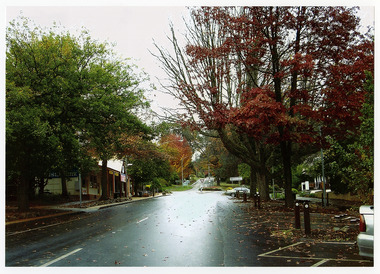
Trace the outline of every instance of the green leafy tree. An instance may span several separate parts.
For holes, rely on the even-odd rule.
[[[12,177],[13,182],[18,182],[18,194],[19,210],[28,210],[28,195],[30,183],[37,177],[47,176],[47,172],[55,170],[61,173],[63,180],[62,190],[65,191],[65,173],[71,171],[79,161],[78,149],[79,145],[76,134],[80,114],[82,110],[78,108],[78,102],[82,100],[80,84],[80,71],[78,67],[79,60],[83,59],[77,39],[67,33],[50,31],[46,31],[36,27],[32,29],[31,22],[22,17],[22,23],[13,21],[7,29],[6,38],[7,47],[6,60],[7,138],[7,174],[20,174],[18,178]],[[32,163],[38,163],[37,169]],[[25,140],[26,135],[30,137]]]
[[[17,195],[18,207],[21,212],[29,209],[29,194],[34,178],[38,175],[45,174],[49,171],[51,158],[55,156],[50,152],[56,148],[57,140],[51,133],[51,129],[49,125],[43,118],[43,110],[32,103],[33,93],[29,88],[17,88],[11,83],[7,85],[6,102],[6,161],[7,163],[6,168],[7,182],[13,182],[17,187]]]
[[[365,101],[362,106],[360,121],[361,121],[359,134],[352,136],[351,143],[344,142],[330,138],[330,143],[331,147],[327,150],[327,167],[331,170],[332,176],[335,176],[345,184],[341,186],[342,192],[350,191],[359,195],[364,203],[373,203],[374,177],[374,81],[371,73],[367,73],[367,81],[365,87],[367,92]]]
[[[88,70],[88,82],[90,93],[88,93],[85,103],[85,121],[83,127],[82,135],[88,140],[89,147],[102,162],[102,194],[101,199],[107,199],[107,161],[116,156],[119,151],[123,150],[124,143],[122,141],[123,134],[137,134],[140,132],[148,133],[149,129],[138,118],[135,113],[136,108],[146,106],[143,100],[143,94],[142,90],[138,89],[139,80],[134,78],[131,68],[125,61],[113,60],[108,56],[112,53],[108,51],[104,51],[97,62],[91,65]]]
[[[103,174],[108,160],[121,151],[124,144],[120,142],[122,134],[134,134],[141,131],[148,132],[147,128],[137,117],[137,108],[145,107],[143,92],[138,86],[143,79],[132,72],[133,68],[115,54],[108,43],[100,43],[92,39],[87,31],[82,31],[77,37],[55,26],[48,30],[33,26],[29,20],[23,18],[10,23],[6,35],[7,50],[6,61],[6,107],[7,182],[16,182],[18,187],[19,210],[28,210],[28,195],[30,191],[30,184],[38,177],[48,176],[49,172],[54,171],[60,173],[62,180],[62,194],[67,196],[66,181],[66,174],[79,168],[82,172],[96,161],[90,156],[98,156],[103,162]],[[103,175],[103,195],[106,194]]]
[[[154,187],[159,188],[161,185],[162,178],[167,181],[170,180],[171,173],[170,168],[169,160],[162,154],[160,152],[157,147],[156,152],[150,153],[150,156],[134,158],[131,159],[131,163],[133,164],[129,169],[129,173],[133,179],[134,185],[134,190],[136,194],[140,188],[141,190],[144,184],[150,184]]]
[[[249,165],[244,163],[240,164],[238,166],[239,175],[243,178],[244,182],[245,181],[251,177],[251,169]],[[256,190],[251,190],[254,191]]]

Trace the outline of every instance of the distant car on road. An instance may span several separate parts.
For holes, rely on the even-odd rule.
[[[241,187],[237,187],[233,189],[228,190],[227,189],[226,194],[231,196],[234,197],[236,196],[236,192],[239,191],[239,193],[243,193],[250,194],[250,189],[246,187],[242,186]]]
[[[360,232],[357,238],[357,242],[359,249],[359,255],[366,257],[372,257],[373,259],[374,237],[374,206],[364,205],[359,208],[360,217],[360,221],[359,228]]]

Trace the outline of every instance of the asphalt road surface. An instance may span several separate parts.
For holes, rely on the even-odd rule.
[[[224,266],[223,237],[218,226],[217,204],[226,204],[230,202],[226,196],[219,193],[195,191],[177,192],[172,195],[137,202],[101,210],[95,213],[79,215],[80,217],[62,224],[14,234],[6,236],[6,266],[160,266]]]
[[[288,256],[276,256],[281,250],[275,251],[285,244],[271,239],[265,231],[249,231],[244,226],[243,214],[233,200],[219,192],[201,192],[196,189],[183,192],[176,192],[172,195],[160,197],[103,209],[93,213],[83,213],[58,225],[49,225],[37,229],[20,231],[15,233],[9,233],[6,237],[6,266],[130,266],[134,267],[147,266],[212,266],[216,267],[227,266],[283,266],[288,265],[311,266],[320,261],[312,260],[291,260]]]

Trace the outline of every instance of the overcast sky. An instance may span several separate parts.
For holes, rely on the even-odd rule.
[[[175,6],[149,6],[146,1],[138,2],[140,6],[125,6],[122,1],[90,1],[91,5],[100,5],[98,6],[86,6],[86,1],[73,2],[69,0],[61,1],[8,1],[6,8],[6,22],[13,20],[21,14],[43,27],[50,27],[54,21],[73,31],[80,29],[82,26],[89,30],[92,38],[116,43],[115,50],[124,57],[133,58],[135,64],[149,74],[152,82],[159,88],[156,77],[161,79],[165,77],[157,61],[148,51],[156,52],[153,43],[153,39],[160,45],[169,49],[170,45],[166,37],[169,32],[169,21],[173,22],[175,28],[180,31],[184,29],[183,17],[188,15],[188,10],[183,6],[178,6],[180,2],[173,2]],[[173,98],[155,92],[149,96],[153,99],[152,107],[156,112],[161,107],[175,107],[176,103]],[[363,25],[368,25],[374,22],[375,7],[362,7],[361,18],[363,18]],[[369,5],[375,1],[363,1]],[[160,5],[171,3],[161,1]],[[43,4],[46,6],[32,6],[37,4]],[[130,5],[133,1],[124,1]],[[223,2],[218,1],[220,6]]]
[[[166,37],[169,32],[169,22],[172,21],[174,25],[179,28],[183,27],[183,22],[182,17],[189,13],[185,7],[139,7],[123,6],[113,7],[109,6],[97,7],[57,7],[17,7],[7,6],[6,13],[7,22],[18,17],[22,10],[22,15],[32,20],[38,25],[45,27],[51,26],[54,21],[73,32],[80,29],[82,26],[89,30],[91,37],[100,41],[107,41],[116,43],[115,50],[125,58],[133,58],[132,62],[149,74],[152,82],[158,87],[160,87],[155,77],[162,78],[166,76],[159,67],[157,60],[151,55],[149,51],[156,52],[153,43],[153,39],[160,45],[169,47]],[[150,97],[152,100],[152,109],[159,111],[160,107],[175,107],[176,104],[173,99],[167,95],[150,93]]]

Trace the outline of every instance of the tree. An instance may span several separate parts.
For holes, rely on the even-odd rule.
[[[186,49],[182,50],[178,43],[173,30],[171,40],[175,52],[173,56],[157,46],[159,53],[158,57],[168,75],[172,81],[167,85],[168,91],[181,100],[187,112],[180,117],[197,129],[213,129],[217,131],[226,148],[239,157],[251,157],[244,160],[256,171],[258,181],[267,184],[268,164],[271,154],[270,144],[280,147],[285,185],[286,205],[291,207],[293,203],[292,186],[292,156],[295,144],[306,145],[320,145],[319,128],[322,127],[322,136],[333,135],[344,137],[349,130],[354,130],[360,121],[358,119],[365,92],[363,88],[365,70],[373,71],[373,41],[358,33],[359,19],[355,16],[356,8],[331,7],[205,7],[192,9],[192,25],[188,24],[188,32]]]
[[[111,50],[106,48],[106,45],[96,45],[99,49],[104,49],[97,58],[96,62],[91,63],[88,68],[86,82],[89,92],[84,103],[85,112],[83,124],[83,128],[81,132],[84,138],[88,140],[88,146],[92,149],[102,162],[102,174],[101,178],[102,194],[101,199],[108,199],[107,190],[107,164],[108,160],[116,156],[118,152],[122,151],[126,143],[122,142],[124,135],[138,135],[140,132],[148,134],[149,128],[138,119],[134,112],[138,107],[146,107],[147,105],[143,98],[143,90],[139,89],[140,80],[137,76],[133,74],[131,67],[127,64],[125,60],[118,60]]]
[[[238,166],[239,177],[240,175],[243,179],[243,181],[245,181],[250,178],[251,178],[251,170],[250,166],[244,163],[240,164]],[[253,190],[251,191],[256,192],[256,190]]]
[[[80,74],[78,67],[79,59],[86,59],[80,52],[80,47],[75,37],[63,32],[45,31],[39,28],[32,28],[30,22],[26,18],[21,18],[22,24],[15,21],[11,23],[6,35],[7,49],[6,67],[7,131],[7,174],[19,175],[8,179],[18,181],[18,201],[20,210],[28,210],[29,184],[37,179],[42,180],[48,176],[49,172],[56,171],[60,172],[63,178],[66,172],[71,171],[78,162],[80,157],[78,152],[79,144],[75,134],[77,129],[81,110],[78,107],[78,103],[81,99],[81,89],[78,81]]]
[[[136,194],[140,188],[141,190],[144,184],[149,184],[155,188],[159,188],[160,184],[159,182],[163,179],[166,181],[169,181],[171,176],[171,169],[168,157],[161,149],[161,148],[154,143],[150,142],[146,144],[145,148],[142,149],[138,155],[134,155],[130,157],[130,161],[132,165],[129,169],[129,173],[133,179],[134,185],[134,190]]]
[[[19,210],[27,210],[30,185],[36,178],[41,181],[54,171],[60,173],[62,180],[62,194],[67,196],[66,183],[66,173],[76,171],[84,171],[95,162],[95,155],[103,160],[103,174],[106,175],[107,160],[116,155],[124,144],[120,142],[123,133],[134,134],[141,132],[147,133],[148,129],[137,117],[137,108],[148,106],[144,101],[143,90],[139,88],[139,83],[144,80],[133,73],[132,68],[115,54],[107,43],[100,43],[92,39],[85,30],[77,37],[55,26],[49,30],[33,27],[27,19],[21,17],[21,22],[13,21],[7,29],[6,89],[7,171],[7,181],[18,182]],[[104,176],[103,177],[103,195],[105,195],[104,186]]]
[[[208,176],[209,171],[216,179],[218,186],[222,180],[227,180],[231,177],[237,176],[238,172],[237,168],[239,163],[242,161],[236,157],[229,152],[223,145],[223,144],[219,138],[214,138],[205,136],[201,136],[201,142],[199,142],[199,149],[200,154],[196,161],[194,165],[198,172],[199,172],[205,176]]]
[[[50,157],[49,149],[53,149],[56,144],[55,138],[50,136],[50,129],[48,124],[43,119],[43,111],[31,103],[32,91],[27,88],[17,88],[11,83],[7,85],[6,102],[6,140],[7,182],[16,182],[17,186],[17,195],[18,207],[20,211],[25,211],[29,209],[29,191],[31,188],[31,183],[39,171],[43,172],[47,172],[50,166],[44,161],[44,157]],[[41,162],[37,161],[41,158]]]
[[[358,194],[364,203],[373,203],[374,177],[374,81],[371,73],[367,73],[367,81],[365,88],[367,91],[366,97],[361,110],[362,115],[359,118],[361,122],[360,127],[359,134],[352,135],[349,143],[338,139],[329,138],[330,147],[326,150],[326,164],[328,171],[331,170],[329,175],[338,177],[337,185],[341,186],[342,192],[352,192]]]
[[[192,150],[187,141],[187,140],[180,136],[175,134],[171,134],[164,136],[160,139],[159,143],[161,148],[168,156],[169,161],[173,171],[177,173],[182,180],[182,171],[183,173],[183,178],[187,178],[191,172],[190,165],[192,158]]]

